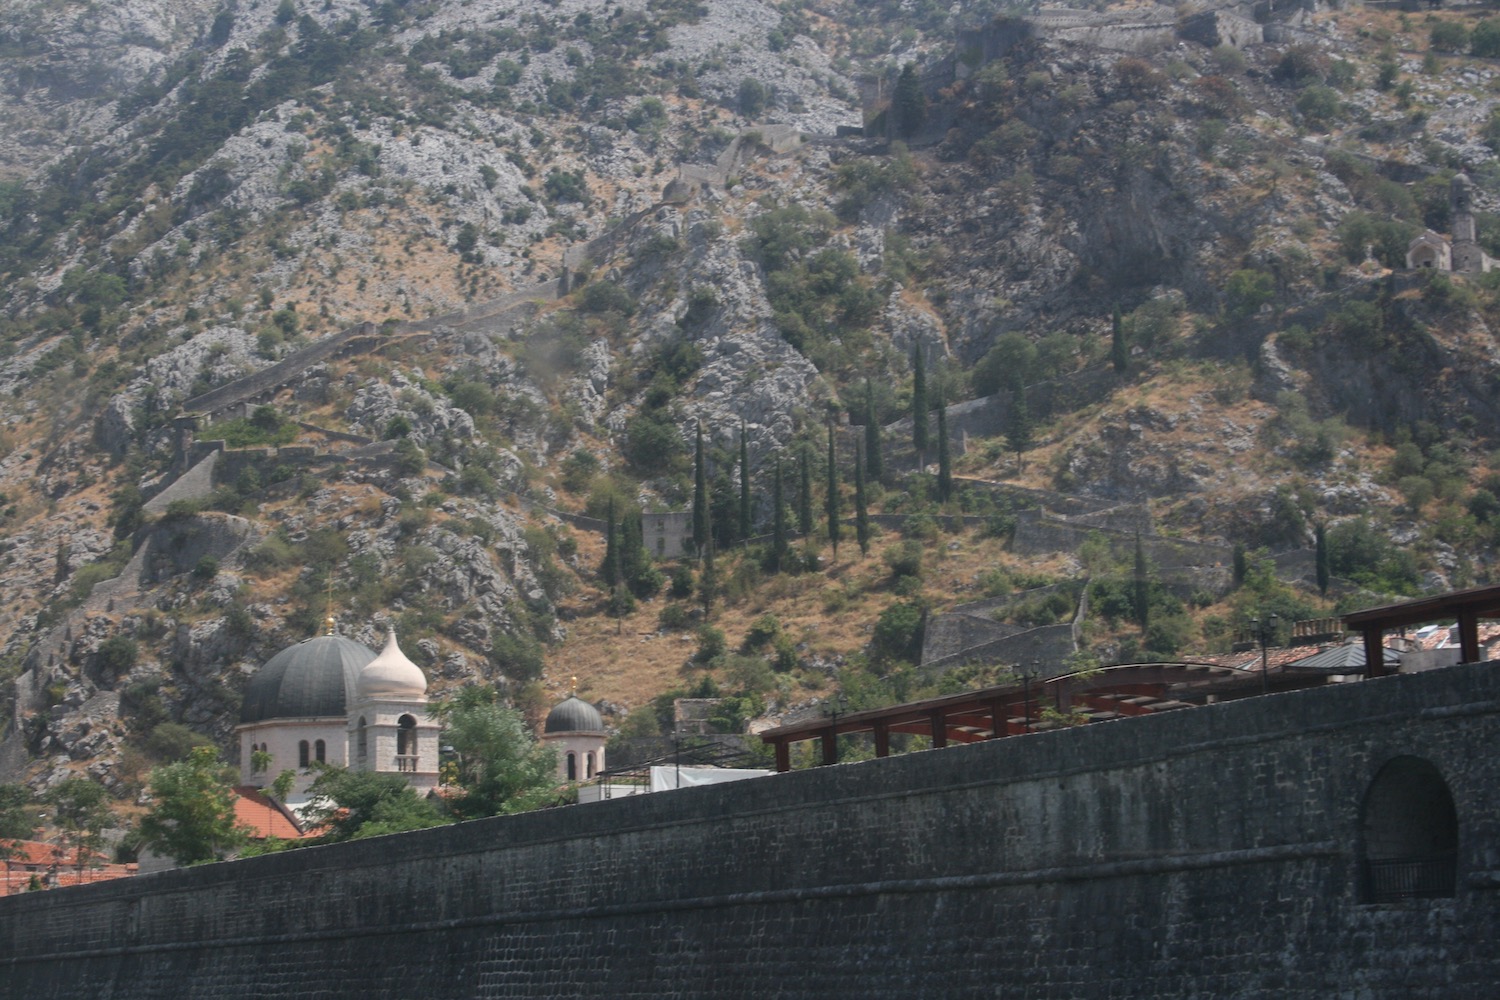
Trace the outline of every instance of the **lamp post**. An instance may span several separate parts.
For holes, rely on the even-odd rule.
[[[838,760],[837,733],[837,720],[839,716],[847,707],[847,696],[841,692],[827,703],[823,711],[824,716],[830,718],[830,736],[828,741],[825,745],[824,758],[824,764],[836,764]]]
[[[1038,673],[1039,662],[1034,658],[1030,664],[1030,670],[1022,670],[1023,685],[1024,719],[1025,732],[1030,733],[1032,729],[1031,708],[1031,700],[1029,686],[1031,678]]]
[[[1264,621],[1258,618],[1251,619],[1251,624],[1261,649],[1262,671],[1262,693],[1268,693],[1268,644],[1275,634],[1277,617],[1276,613],[1270,613]]]

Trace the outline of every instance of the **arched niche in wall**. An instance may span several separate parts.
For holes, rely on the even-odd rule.
[[[1363,901],[1378,904],[1402,899],[1451,897],[1455,894],[1458,839],[1457,814],[1453,798],[1440,771],[1429,761],[1413,756],[1397,756],[1382,767],[1366,791],[1361,808]]]

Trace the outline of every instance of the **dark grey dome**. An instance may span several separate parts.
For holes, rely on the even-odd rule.
[[[547,717],[544,726],[544,733],[589,732],[601,732],[605,729],[602,717],[595,707],[575,696],[571,697],[554,707]]]
[[[374,652],[361,644],[340,636],[326,635],[308,639],[273,656],[249,681],[244,692],[240,722],[247,723],[269,720],[344,716],[352,696],[357,690],[357,680],[361,669],[377,657]]]

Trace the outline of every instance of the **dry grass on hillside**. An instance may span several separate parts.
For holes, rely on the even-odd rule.
[[[860,651],[868,643],[874,623],[889,604],[906,599],[893,593],[883,551],[902,540],[897,532],[875,536],[868,556],[862,556],[852,538],[840,544],[836,562],[826,544],[820,549],[826,568],[797,576],[764,577],[742,600],[716,602],[709,622],[725,632],[730,649],[736,649],[754,621],[765,614],[774,614],[799,645],[804,662],[813,657],[828,661]],[[602,613],[603,591],[590,586],[565,601],[562,610],[569,638],[548,652],[545,682],[550,695],[565,695],[576,675],[579,694],[593,701],[606,700],[634,708],[675,687],[689,683],[688,672],[683,669],[697,649],[696,627],[672,632],[658,630],[658,614],[671,600],[663,595],[640,603],[634,613],[618,621]],[[985,596],[976,582],[997,565],[1015,566],[1002,541],[971,532],[939,536],[924,548],[923,596],[938,610]],[[786,697],[795,701],[820,696],[831,687],[831,677],[803,670]],[[602,539],[579,533],[582,565],[595,566],[603,556]],[[731,577],[741,557],[720,557],[720,576]],[[1062,565],[1023,567],[1033,571],[1062,570]]]

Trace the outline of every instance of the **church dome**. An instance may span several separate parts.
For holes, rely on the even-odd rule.
[[[386,645],[378,656],[367,664],[359,674],[359,694],[363,700],[382,699],[412,700],[425,698],[427,680],[422,670],[407,657],[399,647],[394,629],[390,629]]]
[[[276,654],[250,679],[244,691],[240,722],[251,723],[274,719],[322,718],[346,715],[348,704],[357,689],[359,671],[376,657],[365,645],[337,635],[322,635],[305,640]]]
[[[544,734],[557,734],[575,732],[584,732],[595,733],[604,731],[604,724],[601,716],[595,707],[575,695],[555,706],[549,714],[544,725]]]

